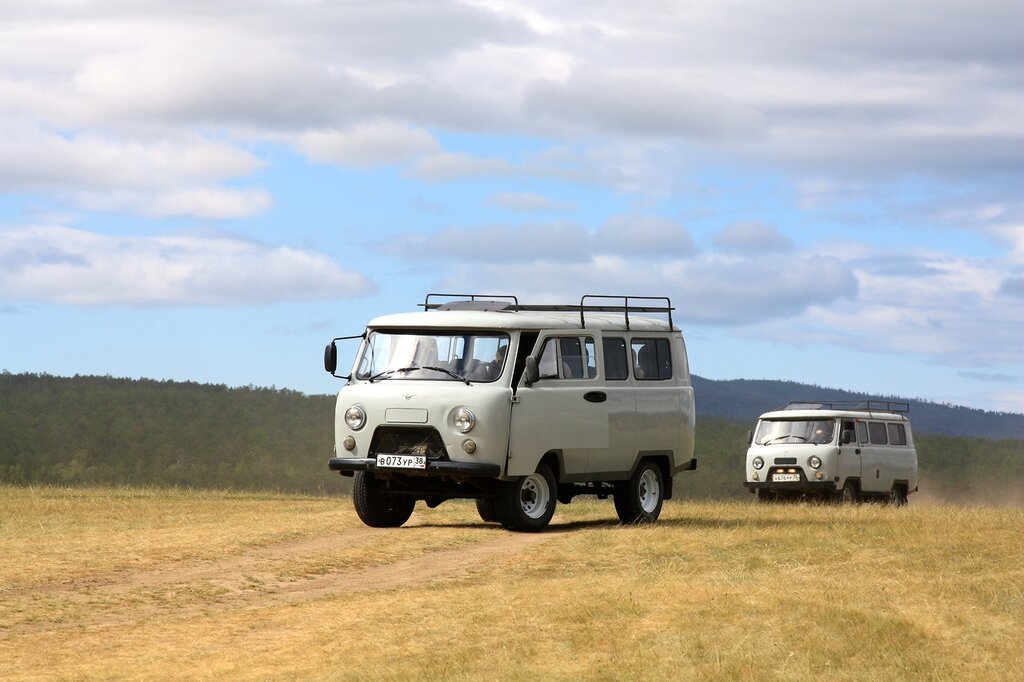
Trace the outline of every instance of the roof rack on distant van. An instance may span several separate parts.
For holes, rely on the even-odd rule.
[[[595,313],[600,312],[623,313],[627,332],[630,328],[629,313],[655,313],[667,315],[667,322],[669,330],[673,329],[672,313],[673,309],[669,297],[606,295],[582,295],[579,305],[554,305],[550,304],[520,305],[517,296],[507,295],[430,293],[420,306],[427,310],[466,310],[508,312],[530,311],[535,312],[579,312],[581,328],[586,328],[585,312]],[[634,305],[631,301],[653,301],[664,302],[664,305]],[[609,304],[599,303],[600,300],[620,300],[622,304]],[[431,298],[459,299],[446,302],[432,302]],[[598,299],[589,305],[587,299]]]
[[[910,413],[910,403],[902,402],[867,400],[860,401],[791,401],[780,410],[841,410],[875,412]]]

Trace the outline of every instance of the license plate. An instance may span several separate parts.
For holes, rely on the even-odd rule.
[[[385,454],[387,455],[377,455],[376,460],[377,467],[386,468],[426,469],[426,456],[414,456]]]
[[[774,474],[772,478],[773,482],[800,482],[800,474]]]

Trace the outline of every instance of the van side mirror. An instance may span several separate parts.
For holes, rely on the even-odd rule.
[[[333,375],[337,368],[337,348],[335,342],[333,341],[326,346],[324,354],[324,367],[327,372]]]
[[[841,438],[841,444],[846,445],[854,442],[855,438],[854,430],[847,429],[847,430],[842,431]]]
[[[538,381],[539,377],[539,370],[537,360],[534,356],[527,356],[525,363],[525,382],[526,386],[530,386]]]
[[[753,431],[749,429],[746,433],[746,437],[748,446],[752,444],[753,438]]]

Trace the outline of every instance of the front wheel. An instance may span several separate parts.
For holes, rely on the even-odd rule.
[[[556,482],[550,469],[543,461],[538,467],[535,473],[512,481],[500,483],[498,492],[494,499],[494,506],[498,521],[507,529],[520,531],[535,532],[544,528],[550,521],[554,513],[557,493]]]
[[[858,489],[855,483],[851,480],[847,480],[842,489],[841,500],[843,504],[851,505],[860,501],[860,497]]]
[[[478,498],[476,501],[476,507],[479,515],[482,521],[490,523],[496,522],[499,520],[497,515],[495,502],[494,498]]]
[[[399,527],[409,520],[415,505],[414,497],[395,495],[388,492],[381,481],[368,472],[356,472],[353,483],[353,502],[358,516],[367,526],[379,528]]]
[[[629,481],[617,483],[613,496],[617,515],[623,524],[648,523],[658,520],[664,500],[664,485],[662,471],[656,463],[644,462],[637,469]]]

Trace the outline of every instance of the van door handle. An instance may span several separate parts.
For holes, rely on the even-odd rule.
[[[597,403],[605,402],[607,398],[606,393],[599,391],[591,391],[584,394],[584,399],[590,402]]]

